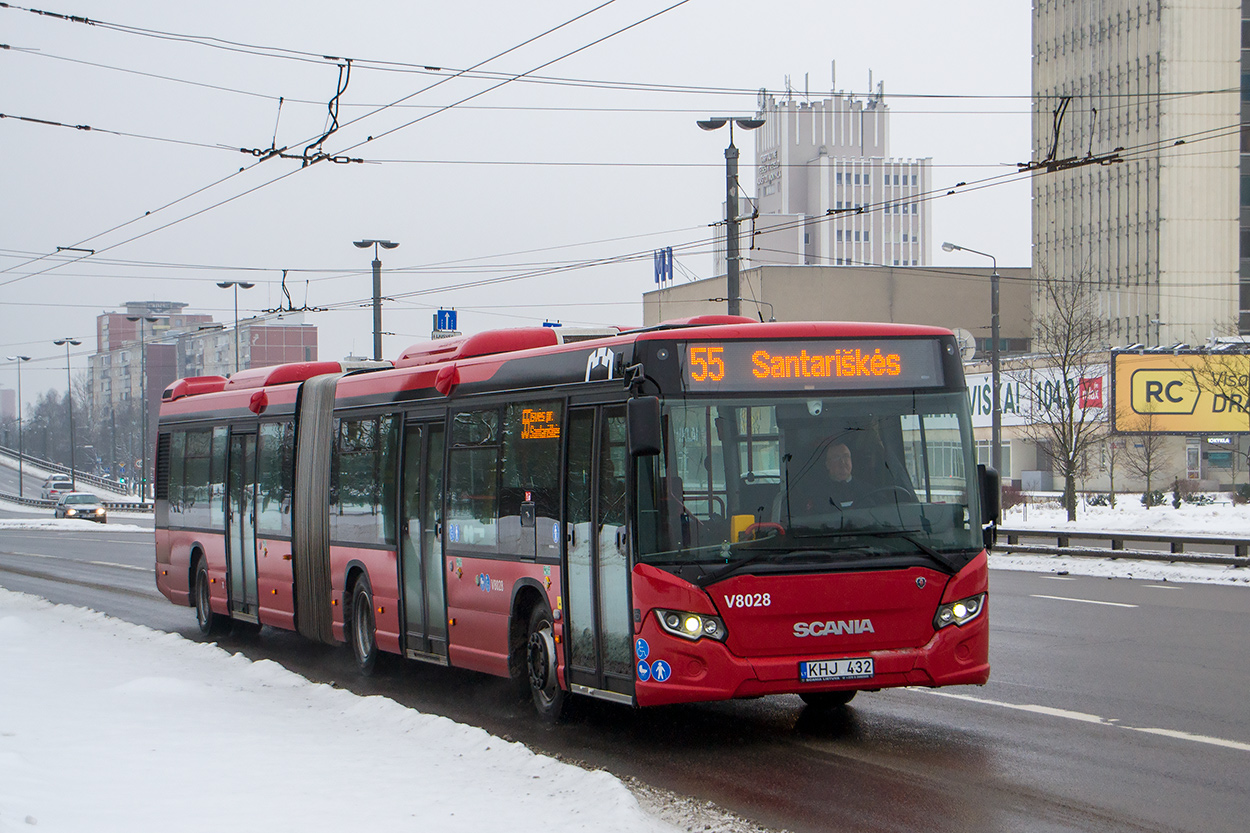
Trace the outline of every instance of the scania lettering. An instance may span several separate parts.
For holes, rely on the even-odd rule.
[[[989,679],[987,545],[998,509],[996,475],[976,466],[969,402],[956,340],[948,330],[887,324],[758,323],[739,317],[705,316],[632,331],[527,327],[417,343],[389,362],[308,362],[179,380],[163,392],[156,448],[156,583],[171,602],[192,607],[205,635],[238,621],[295,631],[314,641],[347,646],[360,673],[373,673],[379,653],[510,678],[529,693],[544,719],[557,719],[572,695],[635,707],[796,693],[815,709],[843,706],[860,689],[981,684]],[[828,498],[827,452],[837,445],[850,451],[859,491],[853,500]]]
[[[799,638],[814,636],[871,633],[875,633],[872,623],[870,619],[847,620],[820,622],[796,623],[794,627],[794,637]]]

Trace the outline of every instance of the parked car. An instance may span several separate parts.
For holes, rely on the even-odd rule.
[[[107,512],[99,497],[91,493],[71,491],[67,491],[59,496],[54,511],[56,518],[81,519],[94,521],[106,524]]]
[[[61,474],[53,474],[44,481],[41,491],[41,498],[46,499],[55,499],[62,493],[72,490],[72,481],[69,475]]]

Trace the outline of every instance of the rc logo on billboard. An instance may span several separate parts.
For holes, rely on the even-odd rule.
[[[1195,373],[1191,370],[1163,368],[1136,369],[1131,375],[1131,405],[1134,412],[1142,414],[1193,414],[1198,402],[1200,389]]]

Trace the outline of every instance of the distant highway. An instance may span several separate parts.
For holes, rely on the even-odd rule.
[[[766,827],[800,831],[1180,831],[1242,833],[1250,813],[1244,773],[1250,765],[1250,737],[1246,693],[1250,672],[1250,589],[995,571],[991,575],[992,673],[990,685],[939,690],[899,690],[860,694],[844,712],[822,718],[791,696],[640,711],[580,701],[568,721],[554,729],[541,726],[529,705],[512,700],[502,680],[395,660],[371,681],[355,677],[347,653],[268,628],[219,640],[224,648],[279,662],[301,674],[364,694],[383,694],[419,710],[443,714],[550,753],[722,805]],[[171,606],[154,590],[151,534],[108,527],[69,531],[0,529],[0,586],[104,611],[132,622],[198,639],[192,610]]]

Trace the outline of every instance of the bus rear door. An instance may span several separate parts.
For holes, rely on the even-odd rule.
[[[231,432],[229,450],[226,507],[226,539],[231,616],[244,621],[259,622],[256,552],[256,518],[255,511],[257,434],[253,431]]]

